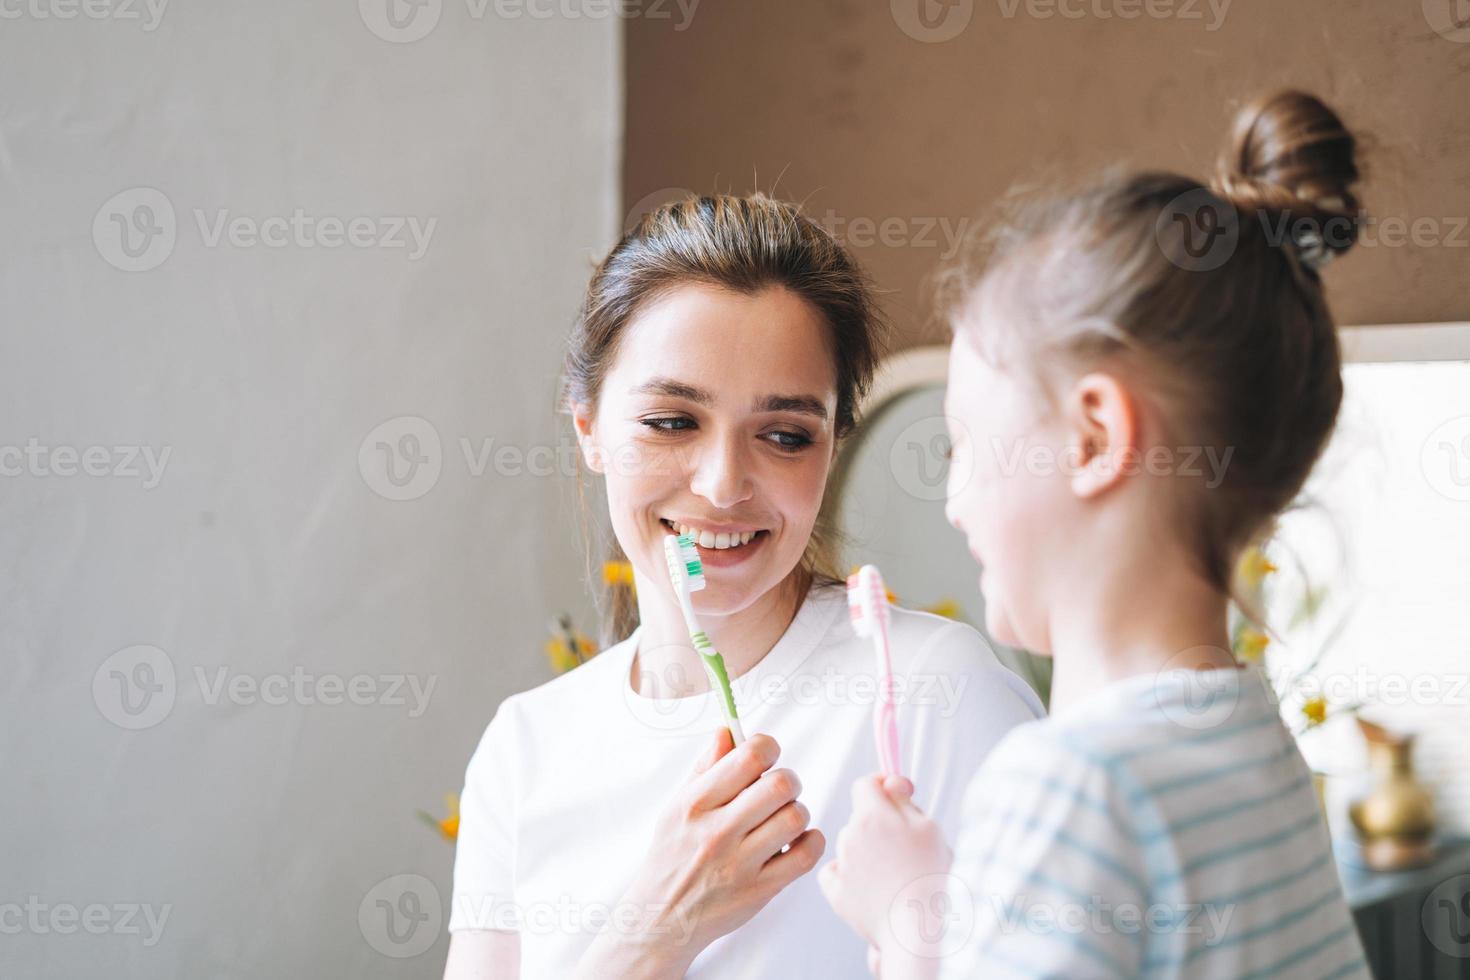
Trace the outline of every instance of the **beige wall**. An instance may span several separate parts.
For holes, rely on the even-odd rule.
[[[805,202],[814,215],[838,214],[861,259],[890,294],[887,303],[908,343],[917,339],[926,275],[948,249],[945,237],[1019,179],[1083,173],[1115,161],[1204,175],[1223,146],[1233,104],[1263,90],[1290,84],[1317,92],[1337,106],[1351,126],[1373,137],[1366,201],[1377,217],[1421,222],[1421,245],[1398,243],[1388,222],[1372,229],[1366,246],[1328,271],[1331,296],[1343,324],[1470,319],[1470,31],[1436,33],[1437,0],[1214,0],[1177,0],[1172,18],[1097,16],[1127,9],[1127,0],[1064,0],[1081,18],[1032,16],[1054,7],[1035,0],[905,0],[853,2],[801,0],[707,0],[680,32],[669,20],[644,18],[628,21],[625,204],[667,187],[744,191],[757,187]],[[932,35],[915,16],[922,1],[942,33],[965,24],[949,41],[916,40]],[[862,244],[856,219],[888,224],[888,243]]]

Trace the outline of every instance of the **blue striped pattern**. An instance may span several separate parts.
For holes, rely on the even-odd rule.
[[[966,945],[943,961],[944,979],[989,975],[1000,966],[1021,977],[1339,978],[1369,975],[1342,891],[1309,773],[1263,684],[1251,679],[1239,683],[1238,700],[1223,723],[1195,731],[1174,721],[1181,718],[1201,724],[1189,686],[1198,677],[1159,675],[1114,684],[1061,717],[1017,728],[994,750],[967,793],[968,811],[952,869],[974,899],[974,929]]]

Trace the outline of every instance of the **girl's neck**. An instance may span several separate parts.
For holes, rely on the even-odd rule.
[[[1054,669],[1050,707],[1052,715],[1063,712],[1101,688],[1124,679],[1174,669],[1215,669],[1235,666],[1227,625],[1228,598],[1187,567],[1168,568],[1141,555],[1137,568],[1092,577],[1090,581],[1069,583],[1067,605],[1050,618],[1050,635]]]
[[[650,581],[636,575],[640,624],[639,641],[630,679],[634,688],[646,696],[663,698],[692,696],[710,690],[702,661],[694,649],[680,609],[668,593],[667,583]],[[699,614],[700,625],[723,658],[729,678],[737,678],[754,668],[773,648],[786,631],[805,597],[805,575],[798,570],[745,608],[727,615]]]

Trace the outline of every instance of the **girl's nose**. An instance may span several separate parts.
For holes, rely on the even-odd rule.
[[[709,501],[714,508],[728,509],[750,498],[752,494],[752,486],[742,454],[736,439],[720,439],[712,442],[701,450],[691,480],[691,491]]]
[[[945,509],[945,516],[949,523],[955,528],[960,531],[964,531],[961,521],[958,504],[959,500],[958,496],[954,494],[950,494],[946,502]]]

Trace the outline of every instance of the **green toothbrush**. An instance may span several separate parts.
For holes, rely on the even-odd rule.
[[[698,622],[692,606],[691,593],[707,586],[702,565],[694,540],[689,535],[667,535],[664,542],[671,580],[692,642],[704,665],[712,687],[719,694],[727,725],[734,745],[740,745],[744,739],[723,658],[715,649]]]

